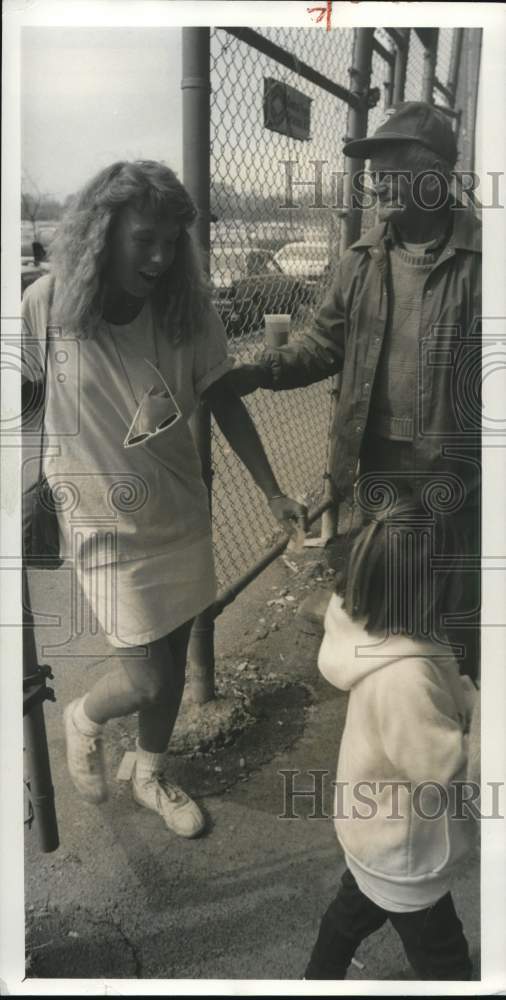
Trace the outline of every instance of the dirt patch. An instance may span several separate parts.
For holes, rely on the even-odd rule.
[[[252,722],[220,747],[213,747],[212,753],[198,751],[172,760],[171,770],[184,778],[185,787],[195,794],[210,796],[221,793],[240,781],[247,781],[250,775],[292,745],[304,734],[306,712],[312,701],[311,692],[304,684],[277,683],[251,696],[248,709]]]
[[[203,796],[220,794],[239,781],[247,781],[249,776],[276,755],[288,749],[303,735],[307,710],[316,698],[312,684],[301,675],[301,657],[295,670],[293,661],[298,655],[296,632],[309,630],[312,637],[319,631],[297,613],[311,591],[331,588],[346,545],[339,540],[331,569],[326,555],[320,550],[288,551],[282,559],[285,566],[285,583],[267,592],[264,608],[252,631],[245,632],[242,656],[220,658],[216,665],[216,698],[202,706],[191,701],[191,685],[187,687],[170,745],[167,772],[192,795]],[[114,727],[116,736],[109,742],[115,749],[117,767],[124,752],[135,750],[136,720],[132,717],[111,723],[111,736]],[[312,657],[309,671],[314,677],[314,665]]]
[[[56,975],[65,978],[88,978],[91,970],[100,969],[100,977],[109,979],[124,978],[138,978],[141,974],[140,963],[134,946],[129,940],[117,922],[112,919],[99,918],[78,904],[70,911],[61,911],[57,908],[36,910],[32,907],[27,909],[26,956],[25,975],[32,978],[52,977]]]
[[[266,661],[247,659],[239,662],[232,658],[219,664],[216,699],[201,706],[192,703],[188,697],[184,699],[170,745],[168,769],[175,780],[181,782],[190,794],[207,795],[218,794],[239,781],[247,779],[249,775],[295,742],[303,734],[306,710],[312,702],[313,696],[310,686],[273,673]],[[117,737],[110,742],[118,748],[118,766],[123,752],[135,750],[136,720],[131,718],[116,721]]]

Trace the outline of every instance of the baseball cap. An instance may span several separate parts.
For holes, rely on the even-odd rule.
[[[372,136],[368,136],[347,142],[343,148],[344,155],[369,159],[377,147],[388,142],[417,142],[429,149],[453,166],[457,159],[457,148],[454,132],[445,114],[426,102],[404,102],[393,106],[385,111],[386,117]]]

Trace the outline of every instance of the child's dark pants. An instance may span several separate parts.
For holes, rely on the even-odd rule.
[[[305,973],[305,979],[344,979],[351,960],[361,941],[378,929],[389,919],[401,939],[408,958],[419,980],[470,980],[472,975],[472,967],[467,942],[450,893],[446,894],[433,905],[423,910],[404,913],[392,912],[381,908],[362,893],[350,871],[346,868],[336,897],[323,917],[318,937]],[[375,978],[372,969],[370,978]]]

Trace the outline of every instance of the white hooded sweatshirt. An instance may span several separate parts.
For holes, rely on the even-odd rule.
[[[401,912],[429,907],[448,891],[448,872],[474,845],[476,823],[459,805],[459,783],[465,780],[470,703],[455,660],[444,648],[430,641],[418,641],[396,634],[383,640],[366,632],[362,622],[353,621],[342,608],[342,600],[333,594],[325,617],[325,633],[319,654],[318,669],[331,684],[350,693],[338,764],[334,817],[338,838],[345,852],[347,863],[362,891],[384,909]]]

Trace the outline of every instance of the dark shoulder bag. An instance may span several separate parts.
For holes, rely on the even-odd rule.
[[[58,521],[54,498],[49,484],[43,473],[43,447],[47,392],[48,360],[49,341],[48,328],[46,325],[46,332],[43,383],[43,408],[40,437],[39,464],[37,481],[23,493],[23,557],[28,567],[47,569],[58,569],[63,563],[60,553]]]

